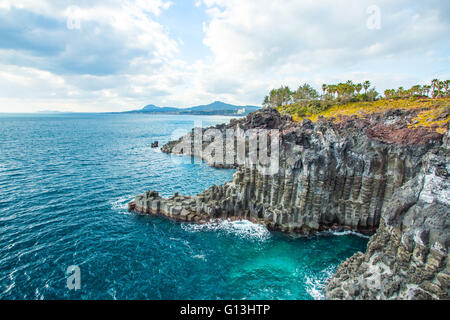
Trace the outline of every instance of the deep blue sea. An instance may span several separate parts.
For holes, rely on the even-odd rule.
[[[149,147],[152,141],[157,140],[162,144],[190,129],[201,121],[204,126],[229,121],[228,117],[164,116],[121,114],[59,114],[55,115],[0,115],[0,299],[318,299],[322,297],[323,284],[332,274],[338,264],[356,252],[365,249],[368,239],[354,234],[325,235],[308,238],[296,238],[268,231],[263,227],[247,222],[225,222],[200,226],[172,222],[159,218],[128,213],[125,206],[135,195],[150,190],[156,190],[166,197],[176,192],[193,195],[214,184],[221,184],[232,179],[233,170],[214,169],[202,164],[174,160],[169,156]],[[66,269],[72,265],[80,266],[81,290],[68,290]]]

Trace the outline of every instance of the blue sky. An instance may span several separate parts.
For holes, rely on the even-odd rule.
[[[130,110],[149,104],[182,107],[208,103],[217,100],[238,104],[260,104],[264,96],[271,88],[288,85],[294,88],[306,81],[319,89],[321,84],[350,80],[358,82],[370,79],[380,93],[389,88],[428,83],[432,78],[450,79],[450,2],[437,0],[422,1],[412,0],[279,0],[108,0],[0,0],[0,112],[31,112],[43,110],[79,111],[86,112]]]
[[[211,55],[211,52],[207,46],[203,44],[203,39],[204,35],[203,30],[203,23],[208,21],[208,17],[203,6],[200,6],[201,2],[198,2],[198,6],[195,6],[195,1],[188,0],[186,1],[177,1],[176,4],[170,6],[169,9],[164,11],[156,20],[164,26],[166,27],[171,37],[182,40],[182,44],[180,46],[182,56],[188,63],[192,63],[203,58],[207,55]]]

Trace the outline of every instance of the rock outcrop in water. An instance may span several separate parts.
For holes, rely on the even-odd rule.
[[[377,231],[370,241],[367,252],[355,255],[340,266],[334,278],[329,281],[325,296],[330,299],[381,298],[448,298],[449,271],[448,266],[448,215],[449,211],[448,144],[442,143],[443,136],[424,127],[412,130],[407,127],[408,122],[414,115],[414,111],[397,110],[360,117],[342,117],[339,121],[320,119],[315,123],[305,119],[302,124],[293,122],[289,116],[281,115],[276,110],[265,110],[250,114],[245,118],[231,121],[228,125],[215,126],[223,133],[228,129],[239,127],[243,129],[279,129],[280,149],[279,172],[274,175],[264,175],[253,165],[219,164],[218,167],[238,167],[232,181],[221,186],[214,186],[199,195],[191,197],[176,195],[169,199],[162,198],[155,192],[148,192],[129,204],[129,209],[145,213],[160,214],[179,221],[206,222],[212,219],[242,218],[266,225],[270,229],[307,234],[329,229],[348,229],[371,234]],[[181,140],[165,145],[162,150],[170,154]],[[216,164],[199,151],[205,148],[189,153],[205,159],[212,165]]]

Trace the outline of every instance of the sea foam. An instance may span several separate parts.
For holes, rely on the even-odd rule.
[[[227,220],[220,220],[202,224],[183,224],[182,227],[185,231],[192,232],[225,232],[223,233],[234,235],[247,240],[266,241],[271,237],[271,233],[265,226],[251,222],[252,221],[244,220],[233,221]]]
[[[315,300],[322,300],[325,298],[323,293],[325,288],[326,281],[332,277],[335,271],[336,267],[334,266],[329,266],[321,271],[320,273],[316,274],[312,273],[305,275],[305,288],[308,294]]]

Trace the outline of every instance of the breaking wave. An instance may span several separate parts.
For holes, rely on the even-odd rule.
[[[247,240],[266,241],[271,237],[271,233],[265,226],[251,222],[252,221],[244,220],[233,221],[227,220],[223,220],[219,221],[210,222],[205,224],[183,224],[182,227],[185,231],[192,232],[220,232],[237,236]]]
[[[318,273],[319,274],[310,273],[305,276],[305,288],[308,294],[315,300],[323,300],[325,297],[324,292],[326,281],[332,277],[335,271],[336,267],[334,266],[330,266]]]
[[[125,214],[129,214],[128,211],[128,203],[133,200],[134,196],[132,195],[127,195],[111,201],[110,203],[111,207],[112,210],[121,213]]]
[[[344,231],[340,231],[332,232],[330,233],[335,236],[339,236],[352,235],[367,239],[370,239],[370,236],[359,233],[354,231],[348,230]]]

